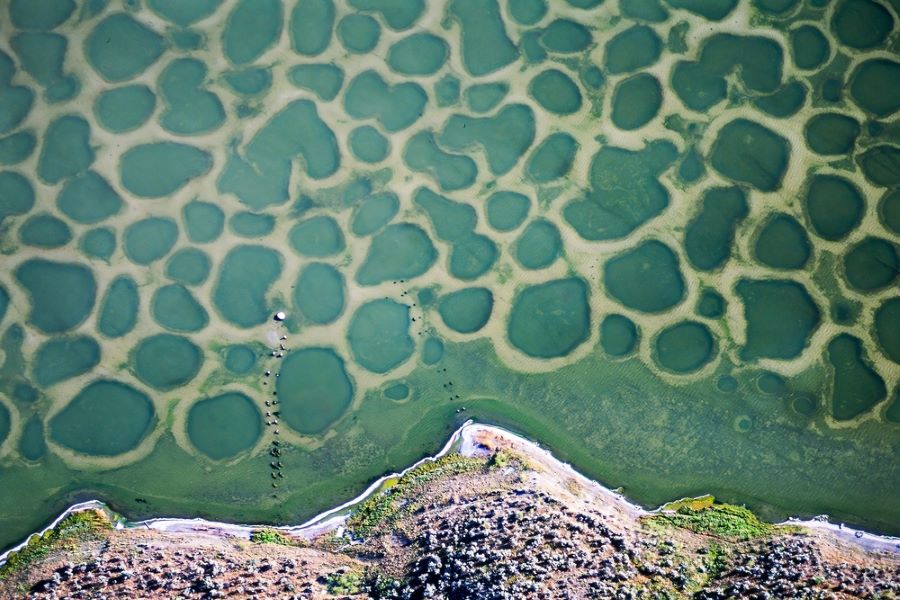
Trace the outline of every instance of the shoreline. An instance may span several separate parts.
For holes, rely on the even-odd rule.
[[[631,502],[623,495],[580,473],[569,464],[559,460],[552,453],[535,442],[500,427],[482,424],[469,420],[453,433],[437,454],[424,457],[401,471],[381,476],[356,497],[317,515],[298,525],[260,525],[238,524],[195,518],[170,518],[164,517],[132,522],[117,514],[116,528],[148,529],[163,532],[249,539],[252,533],[261,529],[269,529],[307,539],[332,531],[343,533],[343,526],[352,508],[381,491],[388,480],[399,477],[428,462],[432,462],[455,451],[464,456],[475,456],[482,452],[478,437],[485,436],[516,446],[527,455],[535,458],[568,477],[575,478],[585,486],[593,489],[606,498],[615,507],[637,517],[657,514],[663,511],[663,507],[649,510]],[[845,542],[853,544],[865,550],[900,554],[900,537],[876,534],[829,521],[826,514],[808,519],[791,518],[775,524],[797,526],[826,532]],[[24,548],[34,536],[41,536],[53,529],[70,514],[88,510],[101,510],[110,514],[116,514],[101,500],[89,500],[74,504],[63,511],[44,528],[25,537],[23,541],[0,554],[0,566],[6,563],[10,555]]]

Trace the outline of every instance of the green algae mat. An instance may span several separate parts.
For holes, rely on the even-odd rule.
[[[296,523],[355,495],[370,481],[436,450],[468,418],[504,425],[538,440],[585,473],[647,505],[703,493],[750,506],[768,518],[824,513],[875,530],[900,534],[900,25],[898,0],[93,0],[4,0],[0,13],[0,548],[10,546],[76,499],[99,497],[132,518],[183,515],[249,522]]]

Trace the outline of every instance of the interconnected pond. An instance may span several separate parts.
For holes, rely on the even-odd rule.
[[[132,517],[181,514],[237,521],[298,522],[359,492],[367,481],[432,452],[467,418],[497,423],[534,437],[586,473],[648,505],[699,492],[750,505],[772,518],[823,513],[881,531],[900,533],[900,20],[898,0],[145,0],[6,0],[0,7],[0,548],[9,546],[76,499],[99,496]]]

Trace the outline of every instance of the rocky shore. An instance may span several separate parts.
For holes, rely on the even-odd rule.
[[[484,427],[463,439],[462,447],[385,482],[382,489],[354,507],[345,519],[330,519],[328,526],[301,530],[255,529],[248,539],[237,530],[177,532],[141,527],[114,528],[102,511],[90,510],[71,514],[49,532],[14,555],[0,570],[0,598],[425,598],[484,599],[525,598],[710,599],[743,598],[900,598],[900,548],[886,539],[878,543],[839,535],[827,528],[761,522],[747,509],[716,503],[710,498],[689,499],[649,513],[578,475],[519,438]]]

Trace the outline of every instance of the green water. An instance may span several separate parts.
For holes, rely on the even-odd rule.
[[[189,238],[196,243],[208,243],[217,239],[222,233],[224,226],[224,212],[213,203],[194,200],[184,205],[182,212],[184,225]]]
[[[641,73],[628,78],[618,83],[615,89],[612,104],[611,120],[620,130],[634,130],[643,127],[659,112],[662,102],[662,87],[655,77],[645,73]]]
[[[404,162],[415,171],[426,173],[434,179],[442,190],[451,191],[462,189],[471,186],[475,179],[477,172],[476,163],[470,157],[453,154],[442,151],[438,146],[434,135],[429,131],[423,131],[409,139],[403,151]]]
[[[28,322],[45,333],[60,333],[73,329],[87,319],[94,306],[96,297],[96,284],[94,275],[88,267],[78,263],[57,262],[38,258],[32,258],[22,263],[15,271],[15,279],[28,296],[30,307]],[[57,293],[60,288],[67,290],[64,296]]]
[[[701,492],[749,505],[769,518],[820,513],[882,531],[900,533],[900,388],[900,238],[900,28],[896,2],[885,0],[566,0],[297,0],[152,0],[118,3],[88,0],[9,0],[0,7],[0,353],[0,548],[12,545],[74,500],[99,496],[132,518],[179,514],[246,522],[295,523],[355,495],[372,479],[435,451],[463,418],[498,423],[535,438],[581,470],[647,505]],[[270,449],[278,439],[284,476],[272,487]]]
[[[576,139],[567,133],[553,133],[540,143],[531,155],[526,166],[526,172],[529,178],[537,183],[542,184],[557,180],[565,176],[570,170],[578,149],[578,143]]]
[[[130,277],[124,275],[116,278],[111,282],[104,296],[100,309],[97,326],[98,330],[107,337],[114,338],[120,337],[130,332],[136,325],[140,300],[137,285]]]
[[[417,33],[404,38],[396,42],[390,47],[386,60],[390,69],[397,74],[413,76],[431,75],[440,69],[447,59],[449,54],[449,46],[442,38],[428,33]]]
[[[377,45],[381,32],[379,22],[370,16],[362,14],[351,14],[343,17],[337,27],[337,35],[343,46],[350,52],[361,54],[371,51]]]
[[[384,391],[385,397],[393,400],[400,401],[406,399],[410,393],[410,388],[405,384],[401,383],[397,383],[388,386]]]
[[[115,233],[111,228],[101,227],[86,232],[79,240],[79,248],[87,257],[105,261],[109,260],[116,248],[117,243]]]
[[[531,222],[523,231],[521,235],[516,241],[512,249],[515,258],[525,269],[534,270],[549,267],[559,256],[562,249],[562,239],[558,228],[551,222],[543,219],[539,219]]]
[[[732,254],[732,246],[737,228],[749,211],[745,192],[741,188],[732,187],[728,188],[712,188],[707,190],[702,199],[702,208],[688,225],[685,234],[685,250],[692,265],[701,270],[713,270],[723,265]]]
[[[294,305],[306,319],[315,324],[326,324],[335,320],[342,313],[345,303],[345,283],[342,273],[327,263],[311,263],[303,268],[294,286],[293,297]]]
[[[477,84],[467,88],[465,95],[468,104],[471,110],[478,113],[482,113],[489,112],[499,104],[507,94],[509,90],[509,86],[504,83],[488,83],[484,84]]]
[[[190,285],[201,285],[208,277],[211,270],[211,260],[207,254],[196,248],[188,247],[176,252],[167,260],[165,270],[166,276],[178,282]]]
[[[101,357],[101,349],[97,341],[90,337],[81,335],[73,336],[52,338],[40,346],[35,354],[32,367],[34,382],[43,388],[47,388],[57,383],[88,372],[99,364]]]
[[[174,389],[184,385],[194,378],[202,365],[203,357],[201,350],[186,337],[164,333],[141,339],[135,347],[130,358],[131,365],[135,375],[151,388],[162,391]]]
[[[758,261],[763,264],[776,269],[798,269],[803,267],[811,257],[811,244],[807,235],[801,224],[791,216],[784,214],[775,214],[761,229],[755,243],[754,253]]]
[[[487,220],[491,227],[500,232],[510,231],[519,227],[524,221],[528,214],[530,206],[530,201],[529,197],[517,192],[501,191],[493,194],[487,199],[485,211],[487,216]]]
[[[275,220],[272,215],[262,214],[244,211],[234,214],[229,221],[229,226],[232,232],[239,236],[247,238],[257,238],[265,236],[272,232],[275,226]]]
[[[612,357],[620,357],[628,355],[634,350],[639,338],[639,333],[634,322],[624,316],[616,314],[612,314],[605,317],[600,325],[601,344],[604,351]]]
[[[91,224],[101,222],[119,213],[123,205],[122,198],[109,184],[106,180],[94,171],[89,171],[66,181],[56,200],[56,205],[65,216],[78,223]]]
[[[179,332],[196,332],[206,327],[210,320],[207,312],[198,302],[187,288],[180,284],[172,284],[160,288],[155,292],[151,300],[151,313],[155,321],[164,328]]]
[[[577,85],[572,79],[563,72],[557,69],[548,69],[536,75],[529,85],[529,93],[544,109],[557,115],[568,115],[578,111],[582,104],[582,95]]]
[[[604,282],[608,294],[626,307],[648,313],[664,311],[678,304],[684,296],[684,279],[679,267],[678,258],[669,247],[657,241],[649,241],[610,259],[604,266]]]
[[[321,100],[333,100],[340,90],[344,79],[344,73],[340,68],[329,64],[310,64],[293,66],[287,75],[292,85],[314,92]]]
[[[146,395],[131,387],[118,382],[98,380],[85,387],[64,409],[53,416],[50,421],[51,437],[54,441],[77,452],[93,455],[113,456],[132,449],[148,434],[155,421],[153,405]]]
[[[45,248],[56,248],[67,245],[72,238],[72,232],[68,225],[62,220],[49,214],[39,214],[28,218],[19,229],[20,240],[23,244]]]
[[[726,302],[722,295],[710,289],[707,289],[702,291],[696,307],[696,311],[698,315],[708,318],[717,318],[722,316],[725,312]]]
[[[459,333],[467,334],[476,332],[485,326],[491,314],[493,306],[493,297],[490,291],[484,288],[466,288],[443,296],[438,302],[438,312],[446,326]]]
[[[269,309],[266,295],[269,288],[282,271],[282,258],[278,252],[263,246],[241,245],[230,250],[221,264],[212,297],[212,303],[224,319],[241,327],[251,327],[265,322],[269,316]]]
[[[187,418],[187,432],[191,442],[200,452],[215,460],[230,458],[239,453],[250,449],[260,437],[263,429],[261,417],[252,399],[241,393],[230,392],[218,396],[197,401],[191,408]]]
[[[399,200],[395,193],[386,192],[368,196],[354,211],[350,223],[351,232],[357,236],[367,236],[379,230],[392,220],[399,210]]]
[[[352,381],[347,374],[343,360],[331,349],[311,347],[303,349],[289,354],[284,360],[277,386],[282,415],[285,421],[298,432],[312,434],[322,431],[336,420],[347,408],[351,401],[354,389]]]
[[[251,347],[243,345],[234,345],[228,347],[225,353],[225,367],[230,371],[236,374],[241,375],[249,373],[257,361],[257,357],[254,351]]]
[[[671,326],[661,331],[654,342],[655,360],[662,368],[680,374],[693,372],[699,369],[711,360],[715,354],[715,345],[711,333],[707,327],[700,323],[689,321],[684,321]]]
[[[355,361],[364,368],[375,373],[387,373],[410,358],[414,349],[414,343],[408,332],[410,323],[409,311],[407,306],[391,300],[383,299],[363,304],[353,316],[347,331],[347,341]]]
[[[507,333],[510,343],[528,356],[539,358],[553,358],[569,354],[589,337],[590,319],[586,285],[579,279],[560,279],[526,288],[514,298],[507,327]]]
[[[827,240],[834,241],[841,240],[858,226],[865,212],[865,203],[859,188],[849,180],[836,174],[814,175],[810,180],[805,194],[806,210],[813,232]]]
[[[355,157],[367,163],[376,163],[380,162],[386,158],[390,150],[390,145],[388,139],[374,128],[370,126],[362,126],[352,131],[349,140],[350,148]]]

